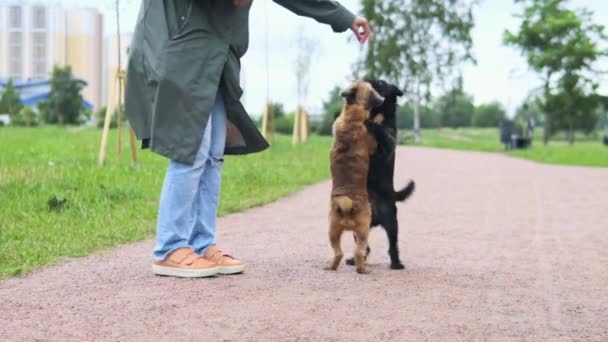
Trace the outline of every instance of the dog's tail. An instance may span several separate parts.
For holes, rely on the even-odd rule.
[[[338,196],[334,198],[335,204],[336,202],[338,212],[343,215],[345,214],[349,214],[352,212],[353,208],[353,202],[351,198],[347,196]]]
[[[411,180],[410,181],[407,186],[406,186],[402,189],[398,191],[395,191],[395,197],[396,201],[401,202],[405,201],[405,200],[411,196],[415,189],[415,182]]]

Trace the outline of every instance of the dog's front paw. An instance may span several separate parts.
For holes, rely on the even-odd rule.
[[[350,258],[346,259],[345,264],[350,266],[354,266],[355,265],[355,261],[354,257],[352,258]]]
[[[332,266],[334,265],[328,265],[330,266],[326,266],[322,269],[324,270],[329,271],[336,271],[337,269],[337,267]]]
[[[395,264],[391,264],[390,268],[394,270],[402,270],[406,267],[403,264],[399,263]]]

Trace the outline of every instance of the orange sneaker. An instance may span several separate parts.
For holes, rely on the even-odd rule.
[[[189,278],[198,278],[215,276],[219,271],[218,265],[204,257],[200,256],[189,247],[185,247],[176,250],[169,254],[164,261],[155,261],[152,266],[152,270],[154,274],[158,275]]]
[[[211,245],[206,251],[204,255],[207,259],[212,261],[218,266],[220,274],[235,274],[244,272],[245,265],[244,263],[222,252],[216,245]]]

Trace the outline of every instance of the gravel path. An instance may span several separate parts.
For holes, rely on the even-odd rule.
[[[429,149],[403,148],[398,149],[397,185],[403,185],[408,177],[417,180],[417,191],[407,204],[400,204],[400,246],[406,271],[389,271],[385,232],[376,228],[371,235],[370,275],[358,275],[351,267],[341,266],[337,273],[320,270],[331,254],[327,237],[327,207],[330,185],[327,181],[266,206],[220,219],[220,246],[250,263],[245,275],[194,280],[154,277],[150,271],[152,240],[144,241],[37,271],[29,276],[0,282],[0,340],[125,340],[274,341],[289,340],[358,341],[485,340],[608,341],[608,170],[544,165],[498,155]],[[343,248],[350,254],[354,247],[349,235],[343,239]]]

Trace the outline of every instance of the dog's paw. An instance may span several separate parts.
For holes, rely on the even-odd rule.
[[[369,269],[366,267],[362,268],[357,268],[357,273],[362,274],[367,274],[371,273]]]
[[[402,270],[406,267],[403,264],[399,263],[395,264],[391,264],[390,268],[394,270]]]
[[[334,267],[330,265],[331,266],[326,266],[322,269],[324,270],[329,271],[336,271],[337,269],[337,267]]]
[[[355,259],[353,258],[348,258],[347,260],[346,258],[345,264],[350,266],[354,266],[355,264]]]
[[[374,117],[373,122],[381,126],[384,121],[384,115],[382,114],[378,114]]]

